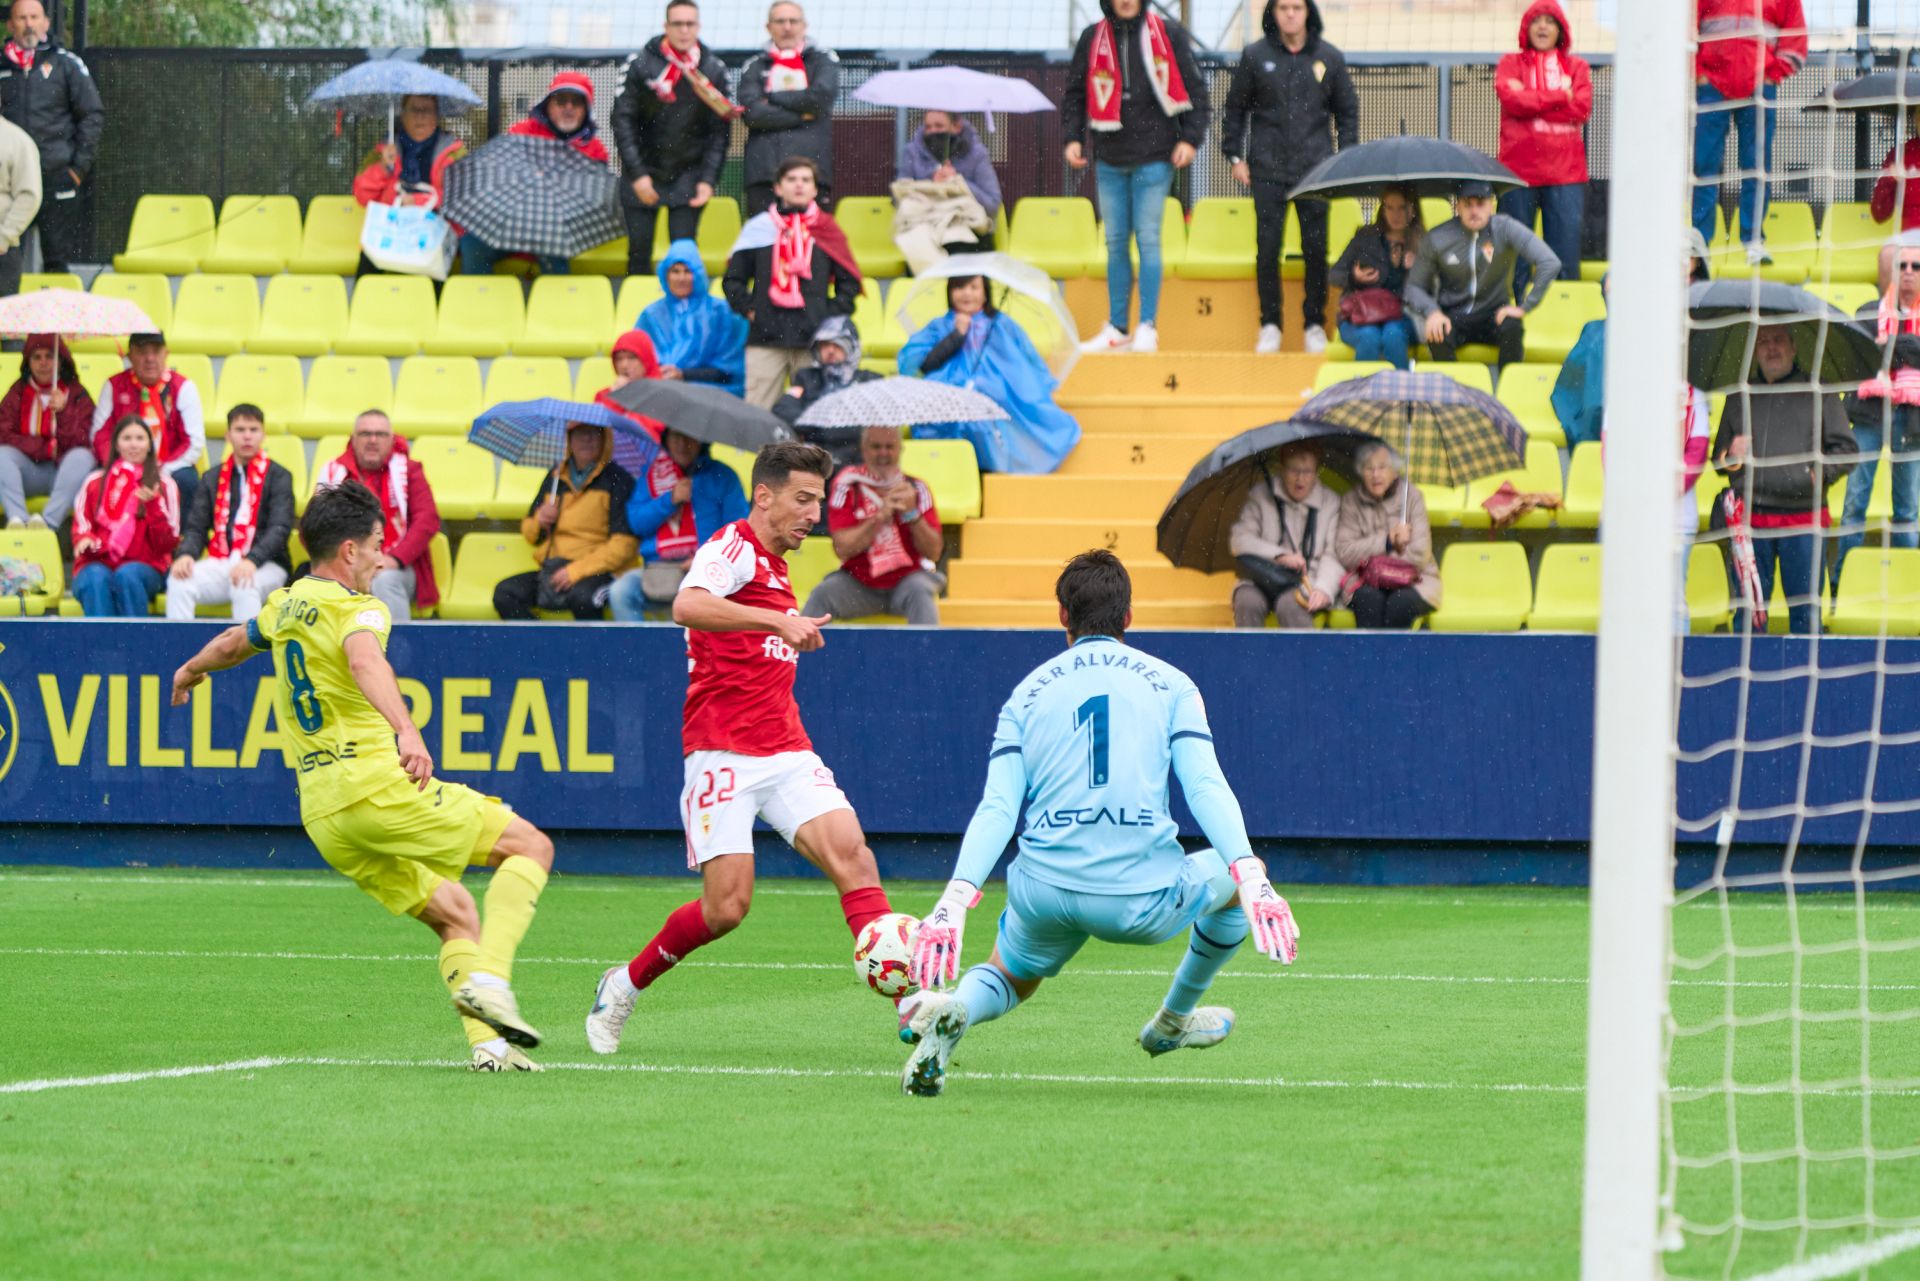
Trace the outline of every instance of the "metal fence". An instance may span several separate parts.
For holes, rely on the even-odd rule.
[[[301,199],[346,191],[387,129],[386,120],[343,119],[304,106],[313,88],[369,56],[365,50],[146,49],[94,47],[86,55],[107,107],[107,123],[92,184],[95,259],[105,261],[121,248],[138,197],[154,192],[207,194],[218,203],[228,195],[286,193]],[[1453,138],[1491,152],[1497,149],[1499,114],[1489,56],[1445,55],[1422,61],[1354,61],[1363,141],[1402,133]],[[1775,196],[1815,202],[1858,198],[1895,138],[1891,115],[1840,118],[1797,110],[1832,84],[1858,75],[1856,55],[1849,53],[1819,60],[1787,83],[1778,118]],[[918,63],[871,52],[842,52],[833,159],[835,194],[883,194],[910,123],[905,114],[857,102],[851,93],[878,71],[939,61],[1027,79],[1057,102],[1066,90],[1067,65],[1060,54],[941,54]],[[502,131],[526,112],[558,69],[583,70],[595,83],[594,113],[612,150],[609,113],[622,84],[624,57],[606,52],[432,50],[421,60],[470,84],[485,105],[445,125],[472,142]],[[1090,173],[1066,167],[1058,115],[997,116],[984,137],[1009,201],[1028,195],[1095,194]],[[1586,133],[1594,192],[1588,203],[1588,255],[1605,256],[1605,188],[1612,171],[1610,58],[1594,60],[1595,109]],[[1211,141],[1180,186],[1183,199],[1239,194],[1220,149]],[[1218,120],[1238,54],[1201,56]],[[737,124],[720,192],[738,196],[745,129]],[[721,54],[736,69],[754,51]]]

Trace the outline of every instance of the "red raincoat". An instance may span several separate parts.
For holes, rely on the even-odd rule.
[[[1571,54],[1571,39],[1566,17],[1556,0],[1534,0],[1521,19],[1519,35],[1520,52],[1502,56],[1495,73],[1496,89],[1502,110],[1498,159],[1531,186],[1553,186],[1586,183],[1589,177],[1583,131],[1592,109],[1592,84],[1589,63]],[[1527,30],[1542,13],[1553,18],[1561,27],[1557,48],[1543,54],[1532,49]]]

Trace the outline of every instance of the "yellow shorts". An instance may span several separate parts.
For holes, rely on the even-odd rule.
[[[395,915],[416,913],[443,880],[457,880],[468,865],[483,865],[514,816],[509,806],[461,784],[434,780],[423,793],[405,778],[345,808],[307,823],[306,830],[324,859]]]

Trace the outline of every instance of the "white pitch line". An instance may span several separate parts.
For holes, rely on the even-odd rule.
[[[1384,1080],[1296,1079],[1281,1077],[1128,1076],[1005,1072],[952,1073],[956,1080],[1012,1083],[1179,1086],[1217,1086],[1285,1090],[1353,1090],[1581,1094],[1584,1086],[1523,1083],[1458,1083]],[[454,1070],[466,1066],[459,1060],[368,1059],[316,1056],[265,1056],[241,1060],[82,1077],[50,1078],[0,1083],[0,1096],[128,1084],[156,1080],[301,1066]],[[546,1071],[812,1079],[897,1079],[895,1070],[812,1068],[767,1066],[571,1062],[543,1062]]]
[[[1868,1267],[1920,1247],[1920,1229],[1910,1229],[1871,1241],[1839,1248],[1800,1263],[1785,1266],[1756,1277],[1752,1281],[1827,1281],[1856,1274]]]

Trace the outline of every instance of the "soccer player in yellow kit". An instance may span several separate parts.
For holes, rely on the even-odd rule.
[[[310,574],[270,594],[256,620],[224,630],[174,674],[172,703],[181,706],[209,673],[234,668],[270,648],[278,678],[276,706],[280,727],[294,746],[303,825],[324,859],[393,913],[413,915],[441,937],[440,972],[465,1025],[475,1071],[540,1070],[521,1050],[539,1045],[540,1034],[522,1019],[510,983],[513,957],[531,922],[554,857],[552,842],[499,801],[460,784],[434,779],[432,759],[411,719],[385,652],[391,622],[387,606],[366,591],[381,563],[382,507],[374,493],[352,480],[314,495],[299,528],[312,560]],[[483,918],[458,878],[469,864],[494,866]]]

